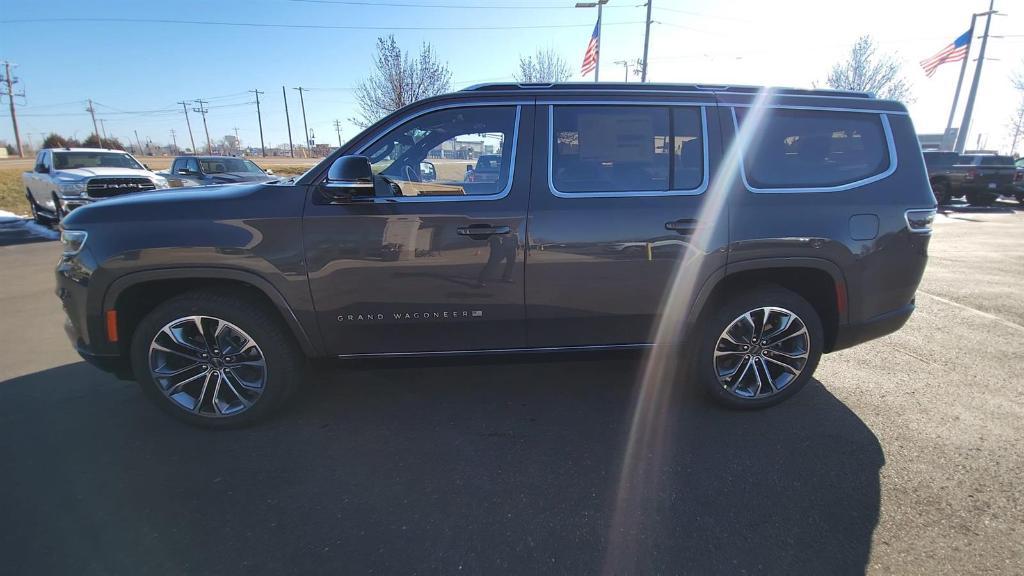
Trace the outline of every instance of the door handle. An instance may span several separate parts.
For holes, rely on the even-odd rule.
[[[490,236],[495,235],[506,235],[511,233],[511,228],[508,226],[494,226],[483,224],[475,224],[464,226],[457,228],[456,233],[462,236],[468,236],[474,239],[485,239]]]
[[[665,229],[682,233],[690,232],[692,233],[697,227],[697,219],[680,219],[678,220],[672,221],[665,223]]]

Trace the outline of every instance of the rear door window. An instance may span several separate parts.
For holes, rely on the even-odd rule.
[[[552,135],[551,148],[551,182],[556,194],[645,193],[696,190],[704,181],[704,143],[701,108],[697,107],[679,107],[583,105],[554,106],[551,112]]]
[[[749,147],[744,152],[744,169],[748,184],[755,189],[780,189],[834,187],[855,183],[885,173],[890,166],[888,143],[880,114],[874,113],[811,110],[769,109],[764,114]],[[751,112],[748,108],[736,108],[736,116],[741,128]]]

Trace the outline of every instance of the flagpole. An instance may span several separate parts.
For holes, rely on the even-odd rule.
[[[597,50],[595,62],[595,84],[599,79],[600,56],[601,50],[601,39],[602,9],[603,3],[598,1],[598,18],[597,25],[598,35]]]
[[[973,39],[977,14],[973,14],[969,31],[968,51],[964,55],[958,81],[956,88],[952,105],[945,130],[942,139],[942,148],[945,150],[952,150],[954,142],[949,142],[950,132],[954,118],[970,54],[970,47],[973,46]]]
[[[963,118],[959,127],[957,139],[955,145],[955,151],[962,154],[965,148],[967,135],[971,122],[973,110],[978,88],[988,40],[992,16],[995,12],[994,7],[994,0],[990,0],[990,7],[986,14],[986,23],[979,52],[978,59],[975,69],[971,89],[969,93]]]

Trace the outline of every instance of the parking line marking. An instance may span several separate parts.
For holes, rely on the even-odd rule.
[[[983,311],[970,307],[942,297],[918,290],[917,293],[924,295],[944,303],[969,311],[998,322],[1004,325],[1019,331],[1024,332],[1024,326]]]

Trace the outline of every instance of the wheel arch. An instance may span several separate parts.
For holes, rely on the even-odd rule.
[[[121,346],[128,346],[131,340],[130,335],[138,321],[158,304],[183,293],[204,288],[242,287],[250,295],[262,301],[277,312],[306,356],[313,357],[320,355],[319,347],[299,320],[283,295],[269,282],[253,273],[241,270],[225,268],[204,268],[191,267],[153,270],[130,273],[113,281],[104,294],[102,305],[103,310],[117,310]]]
[[[729,264],[713,272],[705,282],[695,299],[692,317],[697,318],[704,311],[714,306],[715,301],[735,291],[759,284],[777,284],[800,295],[813,306],[821,319],[824,330],[825,352],[834,349],[839,327],[848,323],[848,295],[846,281],[839,267],[829,260],[814,258],[799,257],[795,258],[769,258],[748,260]]]

